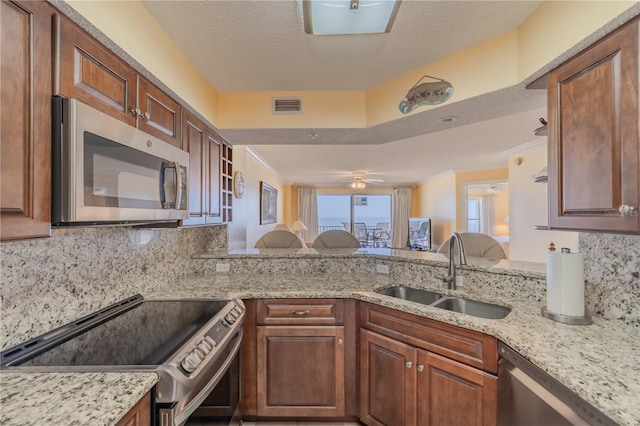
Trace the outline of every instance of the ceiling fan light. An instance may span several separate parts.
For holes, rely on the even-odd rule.
[[[389,32],[398,10],[401,0],[303,0],[304,24],[306,33],[317,35],[337,35],[382,33]]]

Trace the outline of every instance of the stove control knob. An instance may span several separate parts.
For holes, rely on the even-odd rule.
[[[210,342],[210,341],[205,338],[198,344],[198,348],[199,347],[207,353],[211,352],[212,351],[214,347]]]
[[[230,314],[232,313],[228,313],[224,318],[226,322],[230,325],[232,325],[236,320],[237,319]]]
[[[205,339],[212,347],[212,350],[216,345],[217,347],[217,342],[211,337],[210,336],[206,336]]]
[[[209,352],[210,354],[211,349],[208,343],[204,340],[203,340],[197,345],[197,349],[201,351],[205,357]]]
[[[199,359],[199,363],[203,361],[206,357],[206,353],[201,349],[198,347],[197,347],[193,349],[192,353]]]
[[[201,361],[192,351],[191,353],[184,358],[181,362],[181,367],[182,365],[183,369],[189,373],[193,372],[197,368]]]

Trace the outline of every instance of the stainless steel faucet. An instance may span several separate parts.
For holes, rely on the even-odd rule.
[[[454,242],[457,243],[459,262],[460,265],[467,265],[466,255],[463,242],[461,237],[459,233],[454,232],[451,236],[449,240],[449,253],[448,276],[442,279],[447,285],[450,290],[456,290],[456,274],[454,254]]]

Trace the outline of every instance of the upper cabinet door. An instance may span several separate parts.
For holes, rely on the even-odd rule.
[[[635,20],[592,46],[550,73],[548,91],[549,133],[548,139],[550,228],[627,233],[640,232],[639,201],[639,172],[640,156],[638,126],[638,21]],[[626,215],[620,213],[620,208],[627,211]]]
[[[138,124],[138,128],[171,144],[182,149],[181,132],[181,109],[180,105],[163,92],[143,78],[139,76],[138,85],[138,105],[139,111]]]
[[[5,240],[35,237],[45,237],[50,235],[51,177],[51,28],[52,10],[46,2],[17,2],[1,1],[0,6],[0,28],[1,34],[0,61],[2,65],[0,73],[1,88],[0,101],[0,195],[0,239]]]
[[[137,104],[137,76],[133,69],[73,23],[65,18],[56,15],[55,34],[55,48],[54,93],[78,100],[135,127],[137,115],[135,111]]]

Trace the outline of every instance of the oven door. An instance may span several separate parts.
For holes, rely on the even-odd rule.
[[[237,353],[227,371],[211,393],[189,418],[186,425],[201,426],[217,426],[240,425],[240,354]]]
[[[187,185],[189,153],[158,139],[74,99],[53,97],[53,111],[54,128],[53,147],[53,224],[172,220],[188,218],[187,199],[188,190]]]
[[[212,417],[218,417],[218,423],[213,424],[230,425],[239,406],[239,350],[243,334],[241,326],[235,335],[229,340],[218,361],[204,367],[197,373],[210,378],[205,382],[191,388],[176,404],[156,404],[158,423],[162,426],[183,426],[195,412],[202,406],[204,410],[194,417],[193,422],[203,418],[202,414],[212,414]],[[226,387],[229,392],[228,396],[220,400],[217,395],[225,391],[225,379],[236,381]],[[216,407],[216,411],[206,411],[207,408],[215,408],[207,405],[208,404],[223,404]],[[228,409],[224,410],[222,405],[228,404]],[[230,393],[236,391],[235,397]],[[215,395],[209,399],[211,394]]]

